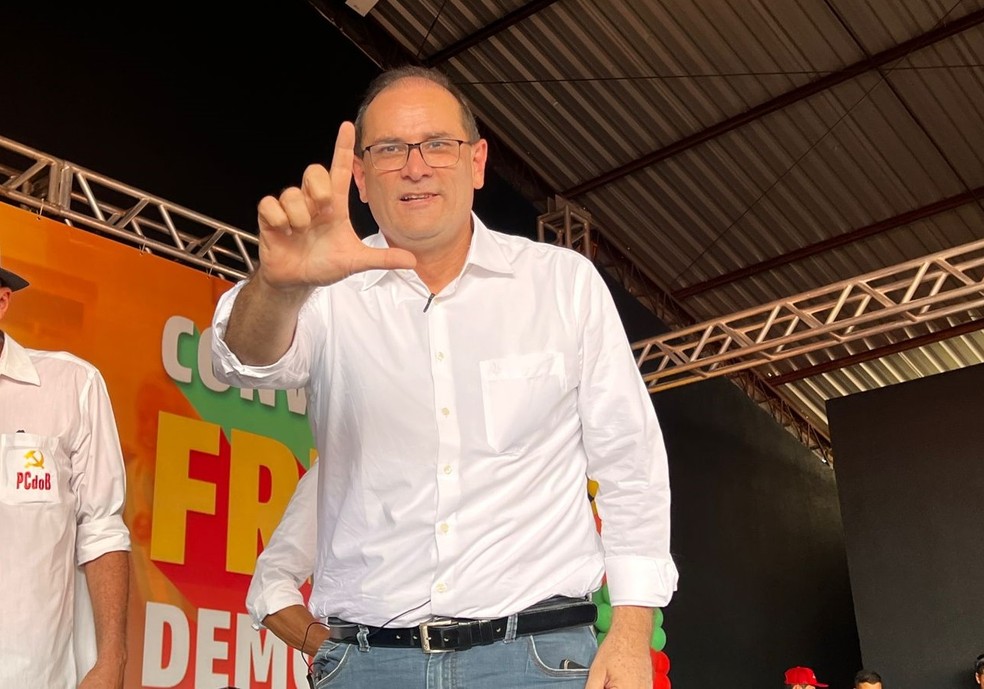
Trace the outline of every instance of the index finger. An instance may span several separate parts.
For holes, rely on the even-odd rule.
[[[333,194],[335,199],[347,199],[349,190],[351,184],[354,155],[355,135],[354,125],[347,121],[340,125],[330,169],[330,174]]]

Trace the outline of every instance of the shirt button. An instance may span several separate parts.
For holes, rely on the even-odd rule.
[[[441,533],[446,534],[448,533],[450,526],[446,523],[442,523],[439,528],[441,532]]]
[[[450,475],[452,473],[453,469],[454,468],[450,465],[445,465],[443,470],[446,475]]]
[[[450,416],[450,412],[449,408],[445,407],[441,409],[441,413],[446,417]]]
[[[445,356],[443,352],[437,352],[436,357],[437,361],[443,361]]]
[[[447,591],[447,585],[443,582],[438,582],[435,587],[435,591],[439,593],[443,593]]]

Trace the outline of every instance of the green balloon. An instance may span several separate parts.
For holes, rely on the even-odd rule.
[[[662,609],[656,607],[653,614],[653,623],[655,629],[662,626],[664,618]]]
[[[600,591],[602,598],[604,602],[610,604],[609,590],[606,582],[601,586]]]
[[[597,642],[599,646],[600,646],[606,636],[606,632],[599,632],[597,635]]]
[[[611,605],[603,604],[605,603],[597,605],[597,619],[594,626],[602,633],[606,633],[610,630],[612,619],[613,610]]]
[[[655,627],[651,639],[651,648],[657,651],[661,651],[664,649],[666,642],[666,634],[662,627]]]

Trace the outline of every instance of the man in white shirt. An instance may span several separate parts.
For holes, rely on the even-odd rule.
[[[122,686],[126,652],[125,636],[130,540],[123,518],[125,473],[114,417],[103,379],[93,366],[70,354],[26,349],[0,330],[0,532],[0,671],[0,689],[43,687],[47,689],[118,689]],[[26,280],[0,267],[0,321],[6,314],[13,292],[27,286]],[[76,597],[76,579],[83,574],[93,617],[80,620],[77,611],[86,609]]]
[[[610,294],[593,265],[576,252],[490,231],[472,212],[473,193],[483,185],[487,146],[459,92],[437,71],[407,68],[383,74],[373,83],[354,123],[341,124],[330,172],[320,165],[308,166],[301,185],[259,202],[260,265],[256,273],[221,298],[214,319],[214,367],[218,377],[238,386],[308,389],[308,412],[319,454],[317,540],[310,605],[267,604],[261,622],[290,644],[315,655],[312,679],[336,686],[432,687],[441,676],[454,687],[529,687],[566,682],[565,686],[648,688],[652,682],[649,650],[653,609],[668,603],[678,575],[669,552],[669,489],[662,435]],[[606,576],[615,610],[610,631],[599,649],[591,632],[594,612],[583,600]],[[381,232],[360,242],[351,224],[347,200],[353,176],[363,202],[368,203]],[[604,543],[598,536],[585,490],[587,475],[599,482],[597,501],[604,524]],[[285,563],[286,571],[305,575],[299,560]]]

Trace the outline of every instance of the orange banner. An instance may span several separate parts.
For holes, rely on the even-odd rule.
[[[127,468],[128,493],[125,517],[134,543],[126,687],[306,687],[304,658],[265,632],[252,629],[243,604],[257,554],[272,533],[297,482],[314,457],[303,391],[262,392],[229,388],[212,377],[209,361],[210,321],[217,299],[232,283],[112,240],[0,203],[0,250],[4,266],[29,279],[31,286],[14,294],[2,328],[26,347],[69,351],[97,365],[105,378],[113,404]]]

